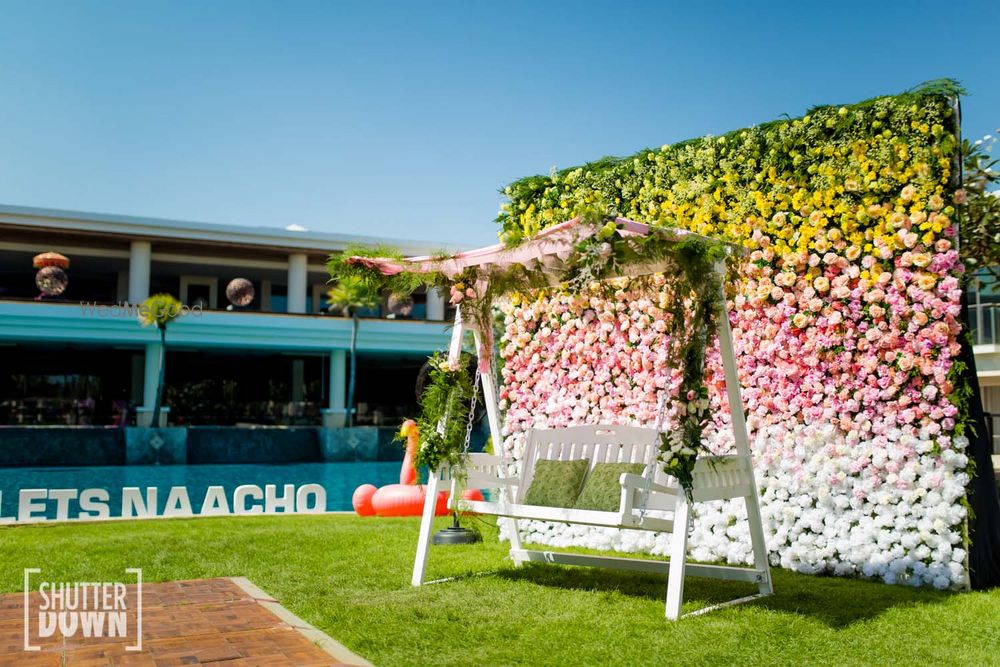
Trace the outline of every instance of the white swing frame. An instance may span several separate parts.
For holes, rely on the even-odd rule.
[[[757,583],[758,593],[687,614],[694,615],[773,594],[773,589],[733,345],[726,303],[721,303],[718,331],[727,395],[735,441],[735,456],[700,456],[695,468],[691,502],[673,479],[666,476],[655,464],[642,475],[622,474],[621,508],[612,512],[532,506],[521,503],[531,477],[534,461],[540,457],[567,459],[591,458],[591,467],[598,461],[655,461],[646,447],[656,447],[655,429],[601,425],[554,429],[530,429],[519,476],[510,476],[508,463],[499,456],[480,453],[468,454],[465,487],[498,489],[496,501],[470,501],[458,499],[458,482],[446,467],[430,472],[411,581],[413,586],[424,585],[437,495],[444,484],[450,484],[451,508],[501,517],[510,541],[510,555],[516,567],[526,562],[553,563],[661,573],[667,574],[665,613],[667,620],[680,619],[685,575]],[[540,520],[671,533],[668,561],[588,555],[524,548],[518,529],[518,520]],[[691,503],[740,498],[745,500],[754,564],[748,568],[687,562],[688,538],[692,522]],[[503,442],[495,379],[491,373],[482,373],[482,390],[493,444],[500,450]],[[480,333],[472,322],[464,321],[458,308],[449,349],[449,361],[458,362],[465,332],[473,332],[477,351],[482,349]],[[725,266],[718,262],[713,278],[724,282]]]

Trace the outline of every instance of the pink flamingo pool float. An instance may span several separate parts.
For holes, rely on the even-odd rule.
[[[421,516],[427,487],[417,484],[417,472],[414,462],[415,455],[418,444],[418,432],[414,420],[408,420],[403,423],[400,433],[406,437],[407,443],[405,455],[401,467],[399,483],[376,488],[373,484],[365,484],[357,487],[352,497],[352,505],[358,515],[387,517],[398,516]],[[448,491],[442,491],[438,493],[435,512],[436,516],[444,516],[448,514]],[[483,500],[482,492],[478,489],[466,489],[462,494],[463,499],[474,500]]]

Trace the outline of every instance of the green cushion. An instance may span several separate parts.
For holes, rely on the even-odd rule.
[[[532,480],[524,496],[523,503],[529,505],[571,508],[579,494],[589,467],[589,459],[583,459],[564,461],[540,459],[535,461]]]
[[[597,463],[587,478],[584,486],[574,506],[578,509],[609,511],[617,511],[620,507],[621,489],[620,478],[623,473],[629,473],[641,475],[645,466],[640,463]]]

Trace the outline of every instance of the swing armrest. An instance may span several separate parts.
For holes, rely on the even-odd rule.
[[[501,476],[501,473],[507,472],[504,468],[501,457],[494,455],[482,453],[470,453],[467,470],[467,486],[471,488],[483,488],[516,486],[520,484],[521,478],[517,476]]]
[[[620,478],[621,489],[620,502],[620,510],[623,521],[634,518],[633,511],[641,508],[656,511],[671,511],[675,506],[677,499],[677,488],[650,481],[641,475],[629,473],[623,473]],[[644,494],[648,487],[648,494]]]
[[[509,477],[505,478],[490,478],[489,483],[495,486],[516,486],[520,484],[520,478],[514,477]]]
[[[624,489],[637,490],[643,491],[647,488],[647,480],[643,476],[632,473],[623,473],[620,478],[620,483]],[[672,495],[676,495],[676,487],[672,487],[653,482],[648,482],[648,488],[651,493],[662,493]]]

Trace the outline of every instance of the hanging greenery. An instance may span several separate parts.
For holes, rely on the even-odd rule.
[[[699,243],[683,242],[677,250],[677,260],[681,269],[667,289],[673,293],[673,298],[665,301],[673,322],[684,322],[689,333],[685,336],[672,336],[674,365],[682,370],[682,380],[673,401],[677,422],[675,428],[661,433],[660,456],[664,471],[676,478],[692,502],[693,470],[700,454],[709,453],[702,436],[711,419],[709,395],[705,380],[706,348],[717,334],[718,316],[723,306],[725,297],[721,281],[709,278],[720,260],[718,247]]]
[[[418,468],[426,466],[433,471],[446,464],[458,472],[464,468],[465,442],[470,408],[476,389],[468,371],[471,358],[467,353],[462,353],[457,363],[449,363],[446,353],[439,353],[430,358],[431,368],[428,383],[419,401],[421,414],[417,421],[419,444],[414,461]]]

